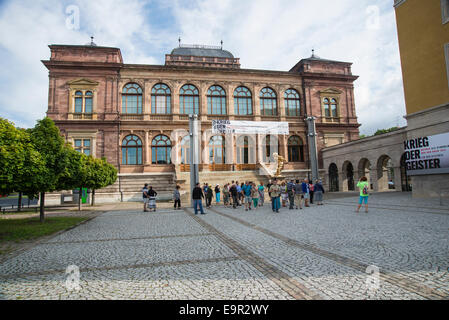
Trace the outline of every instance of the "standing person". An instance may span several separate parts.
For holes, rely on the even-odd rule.
[[[301,185],[302,186],[302,190],[303,194],[305,207],[309,207],[309,202],[310,192],[309,188],[308,179],[304,179]]]
[[[223,188],[224,204],[225,207],[229,206],[229,199],[230,195],[229,188],[229,183],[226,183]]]
[[[201,183],[197,183],[195,188],[194,188],[192,192],[192,196],[195,214],[196,216],[198,213],[198,207],[199,207],[201,214],[205,214],[203,209],[202,202],[202,198],[204,198],[203,190],[201,189],[200,184]]]
[[[282,203],[282,207],[286,207],[286,203],[288,198],[287,190],[285,182],[283,181],[280,187],[281,189],[281,195]]]
[[[275,179],[269,190],[270,191],[273,207],[273,212],[279,213],[280,205],[280,197],[281,191],[280,187],[277,183],[277,180]]]
[[[264,203],[264,199],[265,191],[264,187],[263,182],[260,182],[259,187],[258,185],[259,199],[260,199],[259,202],[259,206],[262,207],[263,207]]]
[[[154,209],[154,213],[156,210],[156,200],[157,192],[152,189],[152,186],[149,186],[148,194],[149,198],[149,208],[151,212],[151,209]]]
[[[221,195],[220,189],[218,183],[215,188],[216,202],[216,204],[219,204],[220,202],[220,193]]]
[[[313,204],[314,194],[314,188],[313,181],[310,181],[309,186],[310,200],[310,204]]]
[[[259,191],[255,183],[251,183],[251,195],[255,211],[256,209],[257,211],[259,199],[260,195],[259,196]]]
[[[242,185],[239,185],[238,181],[236,181],[237,194],[238,200],[238,205],[239,207],[242,203],[241,201],[242,199],[242,190],[243,182]]]
[[[270,179],[267,185],[267,189],[270,200],[272,200],[272,198],[271,194],[270,189],[273,184],[271,180]],[[272,201],[272,210],[274,210],[274,205]]]
[[[317,205],[323,205],[323,196],[324,192],[325,192],[321,182],[321,180],[317,180],[314,186],[314,195]]]
[[[288,184],[287,182],[287,193],[289,201],[289,210],[293,210],[294,208],[294,202],[295,198],[294,187],[295,186],[294,181],[292,178]]]
[[[181,196],[179,191],[180,187],[181,186],[177,185],[174,191],[173,196],[174,203],[174,207],[175,211],[176,209],[180,210],[181,208]]]
[[[251,210],[251,204],[252,200],[251,195],[251,190],[252,188],[249,182],[247,181],[242,187],[242,191],[244,198],[245,211]]]
[[[233,208],[236,209],[238,204],[238,193],[236,183],[235,185],[234,181],[230,189],[230,193],[232,197],[233,203]]]
[[[207,185],[206,200],[206,207],[209,208],[211,207],[212,197],[213,199],[213,192],[211,187]]]
[[[365,212],[368,213],[368,204],[369,190],[369,186],[367,180],[367,179],[364,175],[359,181],[357,184],[357,188],[358,187],[360,191],[359,204],[356,210],[357,214],[358,213],[361,207],[363,202],[365,203]]]
[[[298,205],[299,205],[299,209],[302,209],[302,202],[303,194],[302,187],[299,180],[296,180],[296,182],[294,186],[295,201],[296,205],[296,209],[298,209]]]
[[[149,198],[148,193],[148,184],[145,184],[143,190],[142,188],[142,192],[144,207],[144,212],[148,212],[149,210],[147,209],[148,205]]]

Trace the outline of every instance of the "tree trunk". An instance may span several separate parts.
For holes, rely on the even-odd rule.
[[[45,192],[41,192],[40,195],[40,222],[43,223],[44,221],[44,206],[45,196]]]
[[[90,205],[94,206],[95,204],[95,191],[93,188],[91,195],[92,193],[92,204]]]
[[[19,192],[18,203],[18,210],[16,211],[21,211],[22,203],[22,192]]]
[[[82,196],[82,188],[79,188],[79,197],[78,206],[78,210],[81,211],[81,206],[82,198],[81,200]]]

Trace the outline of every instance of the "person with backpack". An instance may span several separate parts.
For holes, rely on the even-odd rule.
[[[145,184],[143,190],[142,188],[142,192],[144,207],[144,212],[148,212],[150,210],[146,209],[148,208],[149,195],[148,197],[148,184]]]
[[[213,195],[213,191],[211,186],[210,186],[206,183],[207,190],[206,191],[206,208],[210,208],[211,206]]]
[[[359,204],[356,210],[357,214],[358,213],[363,203],[365,204],[365,212],[368,213],[368,205],[369,189],[369,185],[365,176],[362,176],[357,184],[357,188],[358,187],[360,191]]]
[[[294,202],[295,198],[294,187],[295,186],[294,181],[292,178],[287,184],[287,193],[289,201],[289,210],[295,209],[294,208]]]
[[[321,180],[317,180],[314,186],[314,194],[315,200],[317,205],[323,205],[323,200],[324,188],[322,185]]]
[[[179,191],[180,187],[181,186],[177,185],[174,191],[173,196],[174,203],[174,207],[175,211],[176,209],[180,210],[181,208],[181,196]]]
[[[298,209],[298,205],[299,205],[299,209],[302,209],[302,202],[303,194],[302,187],[299,180],[296,180],[296,182],[294,186],[294,194],[295,200],[294,200],[296,204],[296,209]]]
[[[230,193],[229,188],[229,183],[226,183],[223,188],[223,192],[224,198],[223,197],[224,202],[224,206],[226,207],[229,206]]]
[[[314,186],[313,181],[310,181],[309,186],[310,202],[310,204],[313,204],[314,196]]]
[[[309,203],[310,193],[308,179],[306,179],[308,178],[304,179],[301,185],[302,187],[303,196],[304,200],[305,207],[309,207]]]
[[[233,182],[232,186],[230,188],[230,193],[232,197],[232,201],[233,209],[236,209],[238,205],[238,193],[236,184]]]
[[[259,199],[259,192],[257,188],[256,184],[251,182],[250,184],[251,186],[251,195],[255,211],[256,209],[257,211]]]
[[[264,200],[265,196],[264,198],[265,192],[263,182],[260,182],[260,185],[258,186],[259,198],[260,199],[259,204],[260,207],[263,207],[264,204]]]

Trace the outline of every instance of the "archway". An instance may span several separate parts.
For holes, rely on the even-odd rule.
[[[401,188],[403,192],[408,192],[412,191],[412,187],[411,180],[407,173],[406,163],[405,154],[403,154],[401,158],[400,164],[401,178]]]
[[[371,165],[369,160],[365,158],[364,158],[359,161],[358,170],[358,174],[359,178],[363,177],[364,176],[366,177],[371,190],[373,189],[373,186],[371,180],[370,173]]]
[[[331,163],[329,167],[329,190],[332,192],[338,192],[339,190],[338,168],[335,163]]]
[[[343,170],[343,175],[344,179],[343,184],[343,191],[353,191],[355,190],[354,181],[354,169],[352,164],[350,161],[346,161],[343,165],[342,172]]]
[[[387,155],[383,155],[378,159],[377,164],[377,174],[378,190],[381,191],[385,191],[391,189],[395,189],[394,182],[394,171],[391,158]]]

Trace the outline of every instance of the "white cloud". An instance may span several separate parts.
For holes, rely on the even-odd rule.
[[[182,36],[182,42],[218,45],[223,39],[225,48],[241,59],[242,68],[278,70],[288,70],[302,58],[310,56],[312,47],[323,58],[353,62],[353,73],[361,77],[355,82],[356,111],[362,124],[361,132],[371,134],[377,129],[396,125],[405,112],[395,18],[391,0],[380,0],[375,2],[379,9],[379,18],[375,17],[376,10],[366,11],[374,2],[367,0],[323,0],[319,1],[263,0],[252,1],[226,0],[219,1],[199,0],[186,2],[179,0],[156,1],[118,0],[75,1],[62,3],[58,1],[14,1],[6,2],[0,9],[0,66],[9,72],[0,75],[0,115],[15,120],[18,125],[31,126],[37,118],[41,118],[46,110],[48,84],[47,71],[40,61],[49,57],[48,43],[86,44],[91,34],[95,34],[95,40],[99,45],[120,47],[126,63],[163,64],[163,58],[177,43],[178,36]],[[65,7],[73,3],[80,8],[80,31],[70,31],[65,26]],[[379,28],[368,28],[378,20]],[[160,12],[169,14],[162,17]]]

